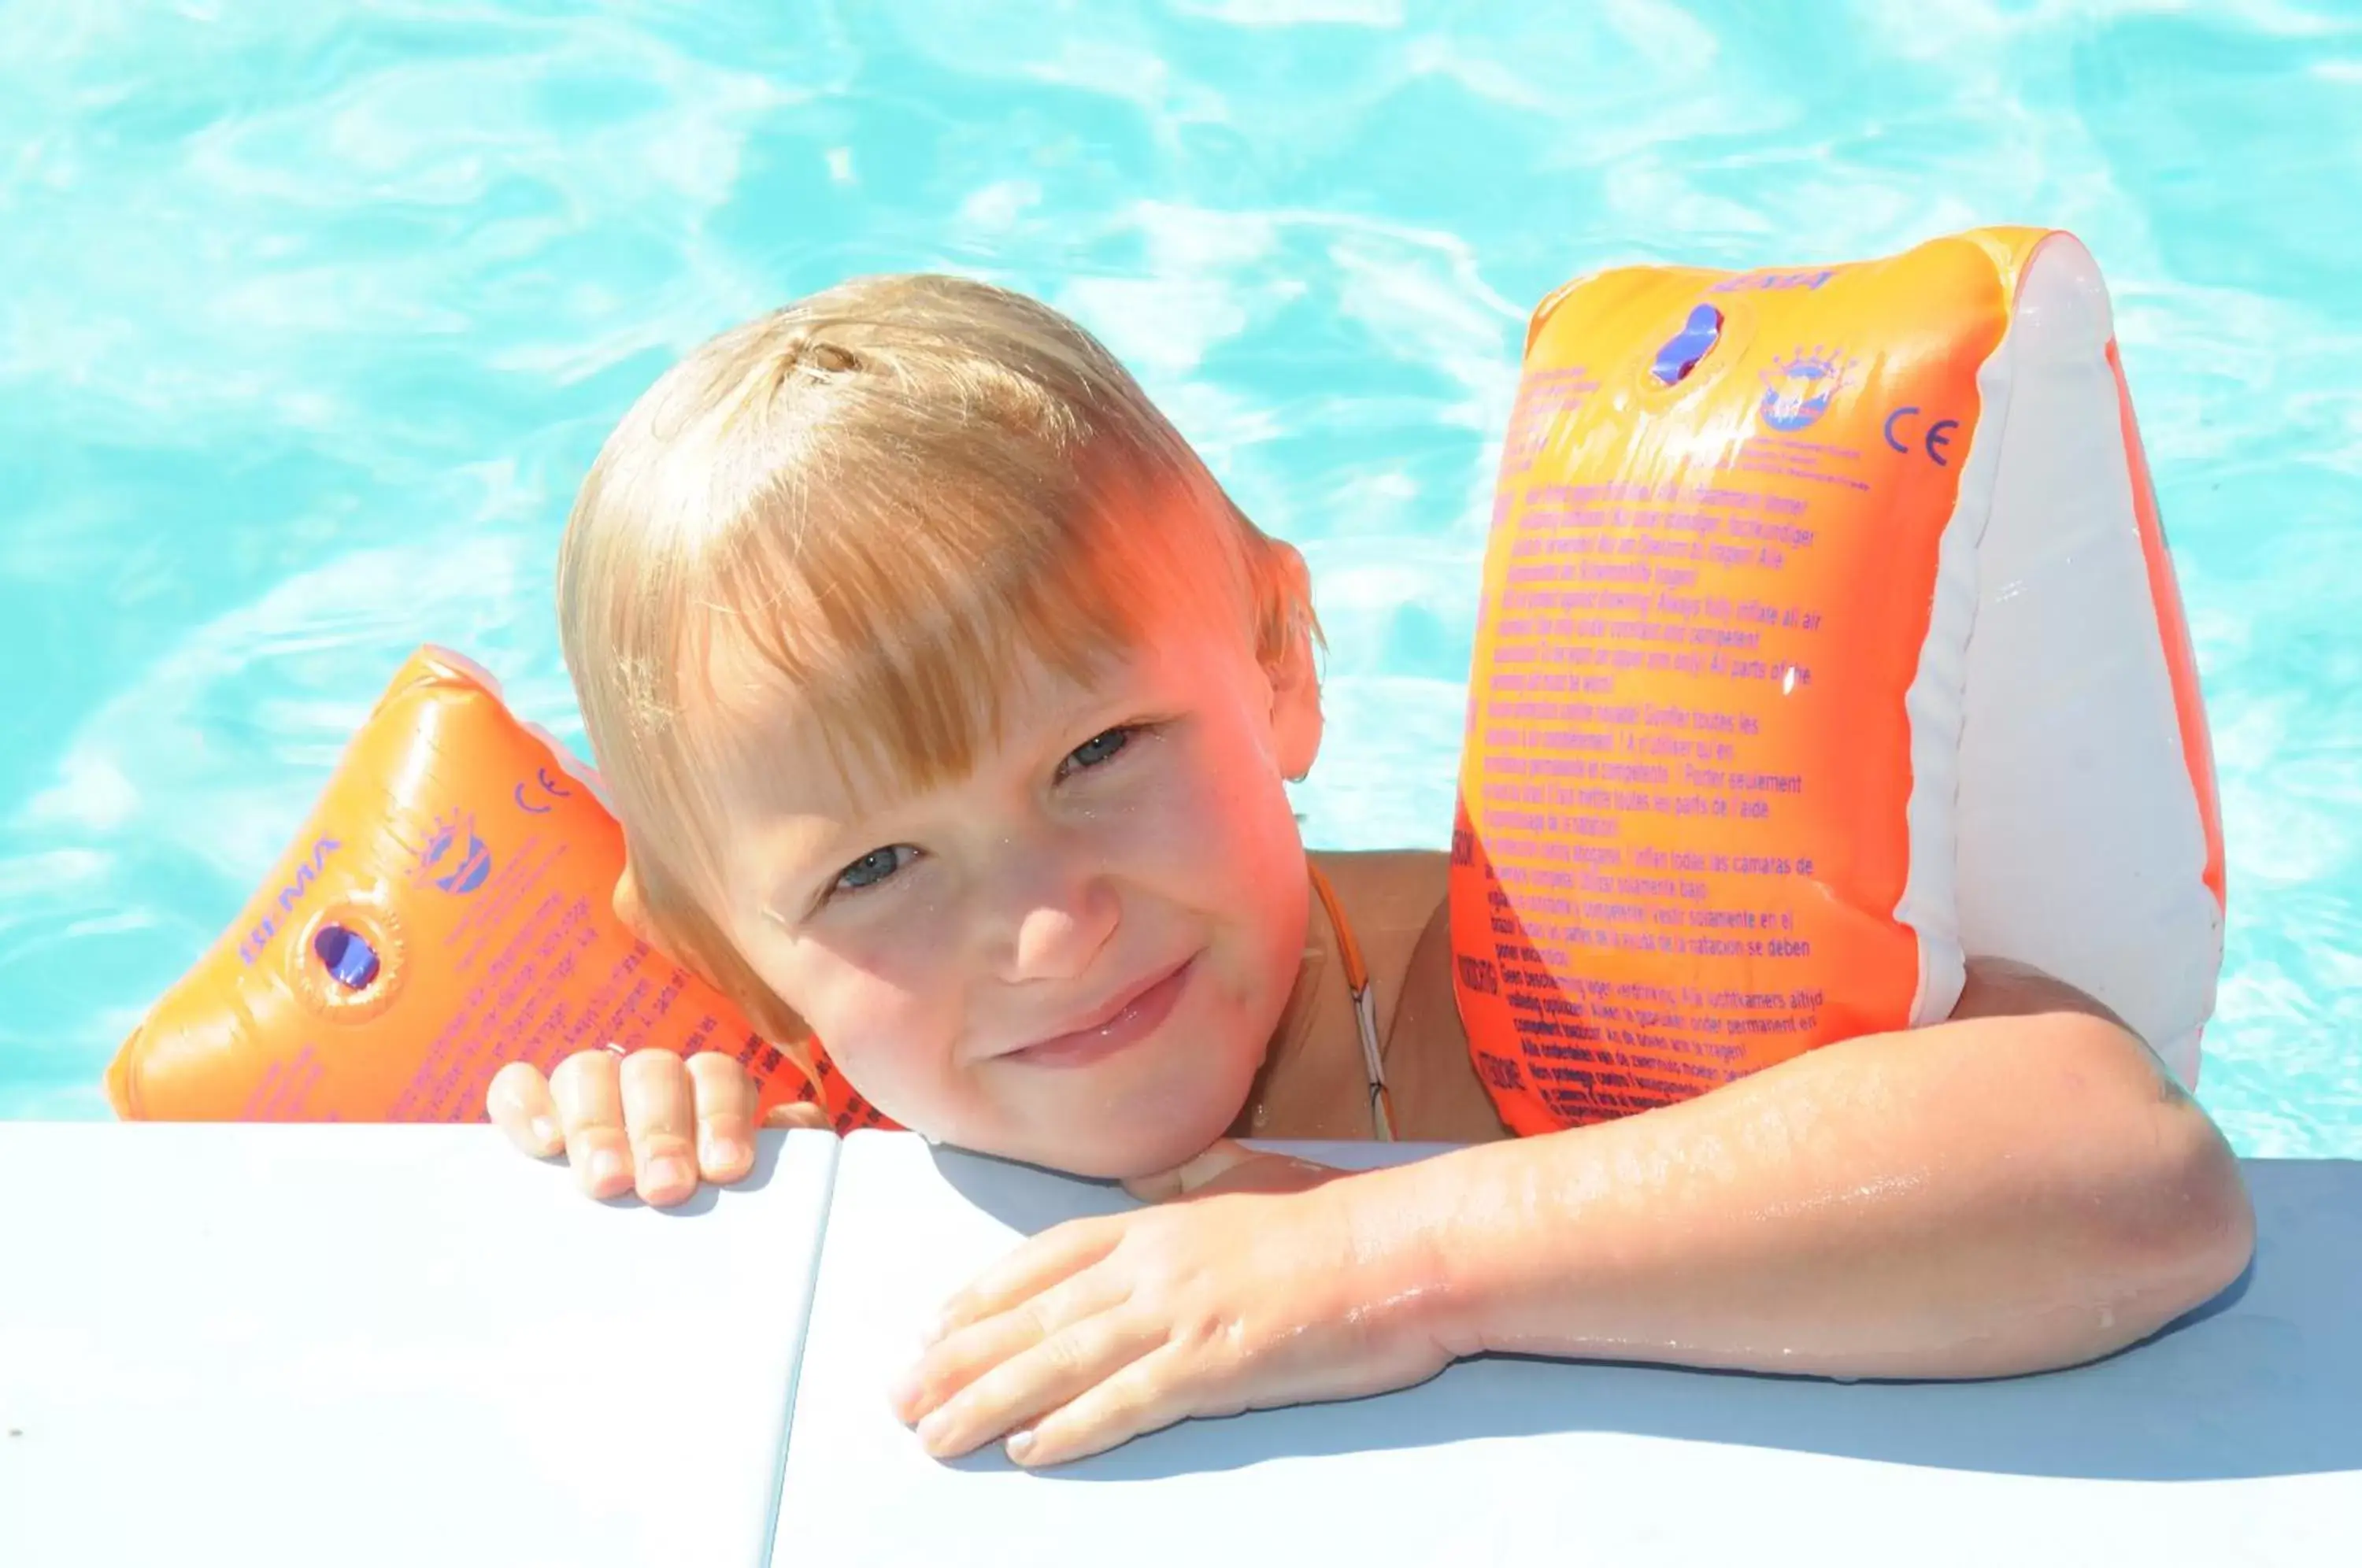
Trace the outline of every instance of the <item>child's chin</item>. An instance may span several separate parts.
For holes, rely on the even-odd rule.
[[[1239,1109],[1210,1102],[1190,1107],[1160,1107],[1155,1114],[1107,1122],[1088,1130],[1087,1139],[1059,1139],[1056,1150],[1035,1161],[1078,1176],[1104,1180],[1128,1181],[1157,1176],[1178,1168],[1227,1135]]]

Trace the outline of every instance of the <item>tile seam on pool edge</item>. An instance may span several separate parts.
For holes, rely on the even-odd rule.
[[[832,1133],[826,1154],[820,1209],[806,1270],[807,1297],[801,1322],[796,1333],[787,1377],[783,1415],[776,1449],[767,1521],[762,1535],[761,1552],[753,1568],[767,1568],[778,1561],[777,1538],[783,1509],[785,1478],[791,1443],[802,1362],[818,1301],[825,1243],[833,1216],[834,1189],[844,1151],[844,1138]],[[792,1142],[794,1132],[784,1136]]]

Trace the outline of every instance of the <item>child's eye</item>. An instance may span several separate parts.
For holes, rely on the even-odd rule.
[[[1120,725],[1100,733],[1068,754],[1059,769],[1061,778],[1076,770],[1092,768],[1102,765],[1122,751],[1133,737],[1139,726]]]
[[[833,886],[833,891],[855,891],[877,886],[914,859],[918,852],[912,845],[899,845],[870,851],[846,867],[839,875]]]

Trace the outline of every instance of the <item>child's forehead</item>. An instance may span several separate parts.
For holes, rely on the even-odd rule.
[[[804,690],[743,656],[729,657],[712,682],[715,701],[701,718],[736,785],[732,793],[777,812],[843,818],[880,810],[988,770],[1005,757],[1023,757],[1076,727],[1107,719],[1110,708],[1168,690],[1195,666],[1178,637],[1144,630],[1131,642],[1107,645],[1080,670],[1062,669],[1029,649],[1016,652],[999,679],[989,683],[989,711],[969,713],[971,766],[957,769],[927,767],[928,757],[911,756],[902,717],[860,694]]]

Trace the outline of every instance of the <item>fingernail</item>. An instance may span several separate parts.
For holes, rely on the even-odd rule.
[[[915,1430],[915,1433],[922,1447],[933,1450],[950,1424],[946,1408],[938,1408],[921,1421]]]
[[[1021,1430],[1010,1435],[1005,1443],[1005,1451],[1011,1463],[1023,1463],[1034,1445],[1034,1434],[1030,1430]]]
[[[552,1119],[546,1117],[537,1117],[531,1121],[531,1132],[537,1143],[546,1147],[555,1143],[558,1138],[558,1128]]]
[[[647,1173],[651,1185],[657,1187],[675,1187],[693,1183],[694,1178],[685,1161],[673,1154],[656,1157],[647,1166]]]
[[[918,1387],[917,1371],[913,1369],[904,1373],[895,1379],[888,1390],[889,1404],[899,1419],[907,1419],[905,1415],[916,1395]]]
[[[709,1166],[719,1167],[733,1165],[744,1159],[745,1155],[745,1148],[736,1139],[717,1135],[708,1141],[703,1158]]]
[[[623,1174],[624,1166],[620,1157],[613,1150],[602,1149],[592,1155],[589,1171],[594,1183],[602,1185],[615,1179]]]

